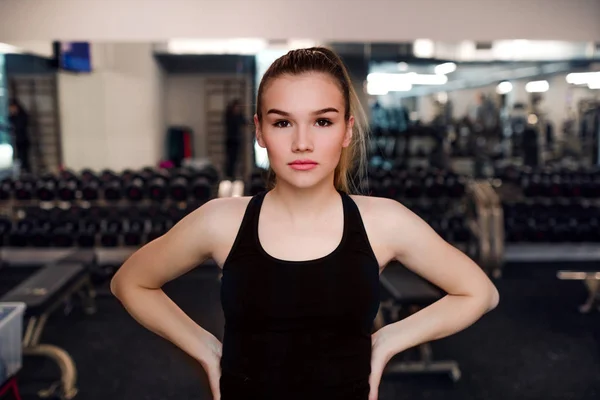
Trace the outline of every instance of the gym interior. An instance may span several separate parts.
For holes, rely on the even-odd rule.
[[[191,1],[64,1],[24,2],[4,0],[0,10],[0,399],[210,399],[210,390],[203,369],[181,351],[136,323],[109,291],[110,277],[135,250],[165,233],[192,210],[217,197],[250,196],[265,190],[266,152],[255,143],[252,122],[258,83],[271,62],[291,49],[321,45],[334,49],[345,63],[369,122],[368,179],[361,186],[369,195],[396,199],[423,218],[439,235],[476,261],[499,289],[499,307],[463,332],[402,352],[388,362],[380,387],[379,399],[467,400],[554,399],[596,400],[600,396],[600,2],[592,0],[466,1],[313,0],[278,2],[265,0]],[[166,293],[201,326],[221,339],[223,331],[219,268],[211,261],[163,287]],[[375,327],[398,321],[445,296],[443,292],[398,264],[390,264],[381,275],[381,304]],[[224,114],[235,100],[245,123],[230,166]]]

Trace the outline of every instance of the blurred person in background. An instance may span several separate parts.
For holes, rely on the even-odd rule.
[[[225,111],[224,122],[225,122],[226,134],[225,140],[226,154],[225,164],[224,168],[225,176],[232,179],[235,179],[236,169],[238,162],[241,144],[242,144],[246,120],[242,112],[241,103],[239,99],[235,99],[230,102]]]
[[[14,149],[17,161],[19,160],[22,170],[30,172],[29,156],[30,142],[28,132],[28,128],[29,118],[28,114],[20,102],[16,98],[11,98],[9,104],[9,120],[11,128],[11,132],[13,137]]]
[[[478,103],[476,107],[475,114],[475,124],[478,129],[476,130],[481,130],[489,132],[496,130],[498,126],[499,111],[493,101],[490,97],[483,93],[478,93]]]

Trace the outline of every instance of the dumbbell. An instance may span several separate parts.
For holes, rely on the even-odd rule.
[[[104,183],[103,188],[103,195],[104,199],[110,202],[115,202],[121,200],[123,197],[123,190],[122,183],[117,180],[114,180]]]
[[[521,178],[521,185],[524,195],[528,197],[539,197],[542,193],[541,182],[541,178],[540,174],[536,173],[530,174],[524,174]]]
[[[377,188],[378,194],[380,196],[392,199],[396,198],[400,195],[401,191],[401,179],[393,171],[389,170],[382,170],[380,174],[378,174],[378,180],[379,184]]]
[[[98,177],[94,171],[90,169],[83,169],[80,173],[80,181],[84,184],[85,184],[91,181],[96,181],[99,179]]]
[[[36,218],[43,231],[49,235],[49,242],[41,245],[43,247],[47,246],[58,247],[71,247],[75,245],[76,233],[79,223],[75,214],[71,214],[69,209],[64,209],[56,208],[45,210],[37,209],[37,211],[29,210],[26,213]]]
[[[93,248],[96,244],[96,239],[97,235],[100,230],[100,222],[96,218],[88,217],[80,222],[80,226],[79,226],[77,242],[80,247],[89,248]]]
[[[102,247],[117,247],[119,244],[119,237],[122,231],[122,222],[116,215],[112,215],[104,221],[101,226],[100,237],[100,243]]]
[[[75,246],[77,237],[77,222],[65,220],[57,226],[52,233],[51,242],[52,247],[71,247]]]
[[[42,218],[27,217],[29,218],[18,221],[15,228],[11,233],[9,239],[10,245],[16,247],[24,247],[28,246],[41,247],[48,247],[50,243],[52,226],[49,220]]]
[[[28,245],[30,232],[31,232],[35,225],[34,221],[31,219],[24,219],[15,222],[10,231],[8,235],[8,245],[12,247],[25,247]]]
[[[424,182],[424,194],[428,197],[434,198],[438,198],[446,194],[445,192],[446,187],[445,184],[444,177],[441,173],[431,172],[426,175]]]
[[[34,199],[33,198],[35,188],[34,187],[34,183],[32,180],[25,178],[26,179],[17,180],[14,185],[14,190],[16,200],[26,201]]]
[[[219,175],[217,171],[214,166],[210,165],[207,165],[197,171],[196,176],[197,177],[204,177],[209,183],[212,186],[216,185],[219,181]]]
[[[449,197],[454,198],[460,198],[464,196],[466,183],[464,177],[461,177],[456,174],[452,172],[448,172],[445,176],[443,185],[445,186],[445,191]]]
[[[133,177],[126,185],[125,190],[125,197],[129,200],[134,202],[138,202],[144,199],[145,195],[145,182],[143,177],[138,175]]]
[[[13,224],[12,220],[8,217],[2,216],[0,216],[0,246],[4,246],[6,244],[8,235],[10,234]]]
[[[53,201],[56,196],[57,186],[57,182],[54,176],[48,174],[42,177],[37,181],[35,190],[37,198],[41,201]]]
[[[95,201],[99,199],[100,195],[100,182],[96,179],[89,178],[84,181],[81,191],[82,199],[89,201]]]
[[[461,217],[455,216],[448,219],[448,223],[449,235],[452,241],[456,243],[461,243],[468,242],[470,238],[470,234],[469,230],[467,226],[467,221]]]
[[[403,183],[403,195],[408,198],[417,198],[422,196],[424,192],[424,187],[422,184],[422,180],[415,176],[409,176]]]
[[[192,195],[195,199],[199,201],[206,202],[211,199],[212,195],[212,189],[211,184],[208,179],[204,176],[198,176],[195,180],[192,185]]]
[[[170,181],[169,186],[169,194],[170,198],[176,201],[185,201],[188,199],[189,195],[188,187],[189,183],[189,175],[180,173],[178,173],[176,177]]]
[[[155,218],[155,219],[151,221],[151,227],[148,233],[147,238],[147,242],[151,242],[165,234],[168,230],[168,221],[165,217]]]
[[[120,177],[113,171],[109,169],[105,169],[100,173],[99,180],[104,184],[114,181],[120,181]]]
[[[6,178],[1,180],[0,183],[0,201],[10,199],[12,196],[14,185],[14,181],[10,178]]]
[[[58,198],[62,201],[68,202],[76,200],[78,188],[78,181],[74,178],[68,179],[64,179],[64,178],[59,181],[57,190]]]
[[[129,219],[127,227],[123,233],[123,241],[125,246],[138,246],[142,244],[143,238],[145,222],[140,219],[136,218],[134,219]]]
[[[149,196],[151,200],[158,201],[162,201],[166,199],[168,195],[167,178],[162,176],[157,176],[150,181],[149,186]]]
[[[120,180],[125,184],[129,182],[136,176],[137,176],[136,172],[130,169],[126,169],[121,172]]]
[[[58,179],[67,181],[71,180],[78,181],[79,179],[75,173],[75,172],[69,169],[61,170],[58,174]]]

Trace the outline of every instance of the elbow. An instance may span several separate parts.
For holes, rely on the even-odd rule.
[[[128,284],[124,280],[124,278],[122,274],[117,271],[110,281],[110,290],[111,292],[116,298],[120,300],[123,296],[123,292],[125,291],[125,288]]]
[[[488,310],[486,311],[491,311],[497,307],[499,303],[500,299],[500,296],[498,291],[494,284],[490,284],[490,287],[488,291],[487,300],[488,305],[487,303]]]
[[[113,295],[118,298],[119,297],[120,281],[117,276],[118,275],[114,275],[110,282],[110,290]]]

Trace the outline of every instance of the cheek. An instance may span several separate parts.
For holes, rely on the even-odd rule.
[[[268,134],[263,137],[264,143],[268,153],[271,158],[277,158],[283,156],[284,152],[289,152],[290,144],[288,140],[284,135],[274,135]]]
[[[322,152],[333,156],[341,153],[344,139],[344,132],[338,132],[332,132],[325,134],[322,136],[318,147],[320,148]]]

